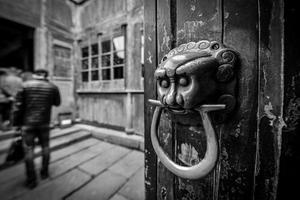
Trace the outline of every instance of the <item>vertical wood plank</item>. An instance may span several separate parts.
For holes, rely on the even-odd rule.
[[[219,199],[231,199],[229,200],[241,199],[245,200],[252,199],[253,195],[254,171],[256,143],[255,139],[256,129],[257,101],[257,54],[258,50],[257,20],[258,20],[257,13],[258,8],[256,0],[249,0],[245,1],[235,0],[224,0],[224,27],[223,40],[224,44],[233,48],[240,53],[240,68],[238,76],[238,100],[239,108],[229,121],[225,124],[222,136],[222,148],[220,153],[221,159],[221,173],[219,191]]]
[[[176,33],[177,45],[193,41],[194,42],[201,40],[212,40],[221,41],[222,37],[222,17],[221,0],[204,0],[200,1],[188,0],[177,0]],[[203,128],[186,124],[186,125],[176,123],[175,129],[176,141],[175,158],[177,163],[184,165],[195,165],[203,158],[206,151],[206,137]],[[197,180],[189,180],[176,177],[175,188],[176,199],[204,199],[208,200],[216,198],[214,194],[215,192],[214,187],[217,170],[215,171],[204,178]]]
[[[300,15],[299,11],[300,7],[298,1],[284,1],[284,10],[284,87],[284,103],[283,112],[284,120],[286,125],[283,129],[282,136],[280,163],[280,167],[278,191],[278,195],[277,199],[281,200],[288,199],[293,199],[299,195],[299,184],[293,184],[299,182],[300,176],[300,124],[300,65],[299,67],[300,59],[299,53],[300,37],[299,38],[300,32],[298,27]],[[282,6],[282,1],[280,1]]]
[[[162,163],[158,161],[157,176],[157,199],[162,200],[174,199],[174,176]],[[174,130],[170,115],[166,112],[163,112],[161,118],[159,129],[159,141],[161,146],[164,150],[165,153],[171,158],[173,157],[173,153],[174,139],[173,134]]]
[[[204,0],[200,1],[190,0],[178,0],[177,3],[177,45],[188,42],[192,41],[196,42],[200,40],[214,40],[221,41],[222,29],[222,11],[221,7],[222,3],[222,0]]]
[[[255,199],[276,199],[278,181],[280,153],[281,135],[282,127],[284,123],[283,120],[283,49],[283,1],[259,1],[259,61],[258,65],[259,69],[258,114],[258,129],[257,138],[258,142],[257,149],[256,178]]]
[[[144,102],[145,130],[145,189],[146,195],[145,193],[146,200],[153,200],[157,199],[156,197],[157,183],[156,185],[157,164],[157,160],[156,155],[152,146],[150,134],[150,129],[153,112],[153,107],[148,104],[148,99],[156,99],[156,86],[155,81],[153,77],[154,72],[157,65],[157,58],[156,54],[157,44],[156,33],[157,29],[156,24],[156,0],[148,0],[144,2],[144,20],[145,40],[144,61],[145,65],[144,86]]]
[[[175,0],[158,0],[157,3],[157,59],[159,64],[164,55],[168,53],[173,47],[172,46],[175,37],[172,35],[174,27],[172,27],[174,18],[171,19],[171,13],[173,9],[177,8],[172,6]],[[162,163],[158,161],[157,176],[157,199],[162,200],[170,199],[174,199],[174,192],[173,188],[174,184],[174,176]],[[173,157],[173,153],[174,145],[173,143],[174,139],[173,133],[174,129],[172,126],[173,124],[170,117],[167,112],[163,112],[161,117],[159,131],[158,136],[160,144],[166,154],[171,158]]]

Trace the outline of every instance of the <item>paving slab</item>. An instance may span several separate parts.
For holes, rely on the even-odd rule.
[[[82,130],[80,127],[74,127],[76,126],[69,128],[64,130],[60,129],[50,131],[50,138],[53,140],[57,138],[64,137],[65,137],[71,134],[78,132],[82,132]],[[14,139],[14,137],[15,133],[11,131],[6,133],[5,133],[0,141],[0,153],[4,153],[7,151],[11,144]],[[88,132],[90,136],[91,134],[89,131],[85,130],[83,132]],[[61,140],[65,140],[69,141],[68,139],[63,139]]]
[[[74,132],[74,133],[66,135],[61,137],[55,138],[50,140],[50,149],[53,150],[54,150],[65,147],[66,146],[74,143],[77,142],[81,141],[90,137],[91,137],[91,133],[88,131],[83,130],[83,131]],[[38,144],[37,148],[35,148],[35,154],[40,154],[41,152],[41,148]]]
[[[7,200],[17,196],[27,191],[29,191],[24,185],[25,179],[26,181],[25,174],[23,173],[21,173],[18,177],[7,182],[3,183],[1,183],[0,192],[1,196],[1,200]]]
[[[99,140],[98,139],[99,143],[96,145],[94,145],[89,148],[88,149],[88,150],[98,154],[100,154],[116,146],[116,145],[111,144],[109,143],[103,142]],[[96,138],[95,140],[97,140]]]
[[[114,146],[114,147],[110,149],[104,153],[79,166],[80,169],[84,171],[93,175],[96,175],[103,171],[109,167],[113,164],[131,151],[131,150],[128,149],[123,147],[118,146]]]
[[[128,199],[118,194],[116,194],[111,198],[109,199],[111,200],[128,200]]]
[[[25,167],[23,163],[19,164],[4,170],[0,172],[0,182],[1,186],[0,189],[1,199],[10,199],[23,193],[28,191],[23,184],[26,178],[24,173]],[[58,164],[51,162],[50,167],[50,175],[52,178],[60,175],[70,170],[71,170],[79,164],[97,155],[98,154],[87,149],[90,145],[99,143],[97,139],[89,140],[88,138],[88,142],[84,141],[81,143],[83,144],[73,145],[82,148],[87,148],[80,151],[80,148],[77,153],[72,154],[71,151],[67,150],[71,155],[61,160],[57,160]],[[41,161],[41,157],[35,159],[35,164],[37,173],[40,166]],[[56,151],[51,154],[55,155]],[[61,152],[57,152],[61,155],[62,157]],[[104,142],[104,146],[106,146],[105,144]],[[53,156],[57,158],[57,156]],[[72,150],[71,146],[70,147]]]
[[[142,152],[136,151],[132,151],[124,157],[119,161],[109,168],[109,170],[115,173],[120,174],[128,178],[130,177],[137,172],[138,169],[144,165],[144,155]]]
[[[55,151],[51,153],[51,162],[53,162],[60,159],[65,157],[74,153],[82,150],[83,149],[88,148],[97,144],[101,143],[101,141],[97,139],[93,138],[89,138],[80,142],[73,144],[69,146]]]
[[[49,170],[50,172],[50,177],[52,178],[60,175],[68,171],[86,161],[96,156],[98,154],[86,149],[85,149],[70,156],[56,162],[51,165]]]
[[[0,141],[0,154],[5,153],[9,148],[14,139],[12,138],[7,139],[2,141]]]
[[[127,199],[134,200],[143,200],[145,199],[144,180],[144,169],[145,168],[141,167],[136,174],[132,177],[130,179],[119,191],[118,194],[127,198]]]
[[[84,130],[72,134],[64,135],[64,136],[53,139],[50,140],[50,147],[51,151],[52,151],[63,148],[64,147],[68,145],[76,143],[88,138],[91,137],[91,133],[88,131]],[[8,165],[10,164],[5,163],[5,161],[7,154],[8,149],[11,144],[12,140],[10,139],[8,140],[2,141],[0,145],[3,145],[4,143],[4,146],[2,146],[2,151],[0,148],[0,168],[2,169],[10,166]],[[41,148],[38,144],[35,149],[35,155],[37,156],[41,155]],[[93,139],[96,140],[98,139]]]
[[[6,182],[2,183],[1,182],[0,192],[1,200],[5,200],[12,199],[20,195],[29,191],[30,191],[29,189],[25,187],[24,182],[25,184],[26,177],[24,171],[25,166],[23,165],[22,164],[22,168],[18,173],[19,175]],[[49,179],[43,180],[39,180],[39,176],[37,177],[38,179],[39,185],[41,185],[49,181]],[[42,159],[38,159],[34,161],[40,162],[41,160]]]
[[[144,200],[144,176],[143,172],[144,156],[142,152],[121,147],[122,145],[132,147],[141,150],[142,141],[135,139],[132,143],[131,139],[137,136],[123,135],[118,137],[119,132],[114,132],[112,137],[106,135],[112,132],[107,132],[96,138],[103,138],[102,142],[94,138],[84,138],[82,142],[68,143],[73,145],[66,146],[62,149],[56,150],[51,153],[50,178],[40,182],[37,188],[33,190],[29,190],[22,185],[25,180],[24,167],[23,163],[4,170],[0,172],[0,199],[10,199],[14,198],[23,199],[76,199],[133,200]],[[86,132],[90,134],[91,129],[79,127],[75,125],[72,129],[73,133],[69,133],[66,129],[64,134],[60,135],[60,129],[56,132],[52,132],[53,141],[57,139],[59,145],[69,142],[65,138],[73,136],[78,133]],[[41,157],[35,159],[37,173],[41,162]],[[94,128],[93,133],[100,130]],[[120,147],[114,144],[122,143]],[[105,142],[106,141],[112,142],[113,144]]]
[[[114,173],[109,171],[105,171],[79,190],[69,197],[66,199],[71,200],[107,200],[114,195],[114,194],[126,181],[126,177]]]
[[[37,188],[33,190],[28,192],[24,195],[23,195],[16,199],[29,200],[56,200],[61,199],[73,191],[77,189],[91,179],[91,176],[87,174],[76,169],[73,170],[65,174],[50,182],[48,182]]]
[[[21,163],[16,165],[8,168],[0,172],[0,184],[3,185],[3,187],[0,187],[0,191],[2,191],[2,189],[4,189],[4,185],[5,185],[11,180],[16,178],[18,179],[22,178],[25,173],[25,166],[23,162]],[[35,160],[35,165],[36,167],[40,164],[41,160],[42,159],[38,158],[36,159]],[[1,195],[1,192],[0,193]]]
[[[52,163],[56,161],[72,154],[80,151],[86,148],[91,147],[101,142],[101,141],[98,140],[93,138],[90,138],[83,141],[64,148],[53,152],[51,152],[51,158],[50,162]],[[24,166],[23,162],[22,162],[18,164],[1,171],[0,172],[0,184],[6,182],[23,174],[24,174]],[[39,168],[40,160],[39,162],[37,158],[35,159],[36,167]]]

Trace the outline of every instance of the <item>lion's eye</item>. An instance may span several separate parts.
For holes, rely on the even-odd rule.
[[[188,81],[186,77],[181,77],[179,80],[179,84],[182,86],[187,86],[188,85]]]
[[[170,87],[169,86],[169,81],[165,79],[162,79],[160,82],[161,87],[166,88]]]

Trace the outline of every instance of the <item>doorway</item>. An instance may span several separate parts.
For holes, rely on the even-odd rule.
[[[14,67],[23,71],[33,71],[33,58],[34,50],[33,52],[34,44],[34,28],[23,25],[6,19],[0,18],[0,49],[0,68],[7,68]]]

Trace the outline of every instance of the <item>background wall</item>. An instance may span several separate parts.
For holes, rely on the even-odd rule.
[[[125,33],[126,41],[125,49],[126,57],[124,72],[124,79],[118,79],[107,81],[102,81],[82,82],[80,70],[81,66],[80,61],[77,61],[76,74],[77,101],[79,115],[82,120],[92,122],[96,122],[101,125],[106,125],[115,128],[143,135],[144,129],[144,114],[143,105],[144,101],[143,92],[143,84],[141,60],[141,42],[143,27],[143,1],[139,0],[130,0],[124,1],[110,0],[97,1],[93,0],[88,2],[78,10],[80,22],[79,27],[77,31],[76,38],[79,42],[78,46],[97,40],[97,37],[106,37],[114,34],[114,30],[126,25]],[[80,58],[80,50],[75,58]]]

